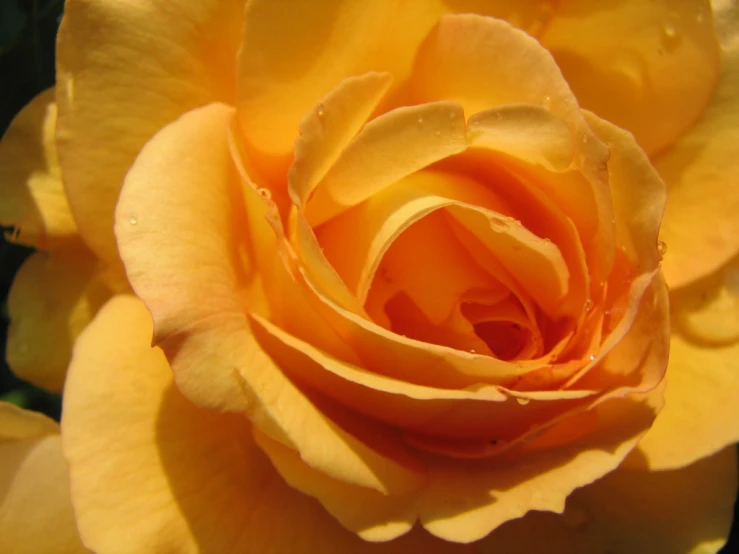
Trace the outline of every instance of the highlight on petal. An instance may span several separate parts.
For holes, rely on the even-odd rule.
[[[5,354],[10,367],[21,378],[55,392],[61,391],[75,339],[113,292],[128,290],[125,278],[104,267],[86,248],[36,252],[26,260],[16,275],[8,297],[8,309],[10,320]]]
[[[382,115],[369,122],[346,147],[319,184],[311,201],[306,208],[306,216],[311,225],[316,226],[350,207],[358,204],[397,181],[433,163],[463,151],[467,148],[466,124],[463,110],[459,104],[452,102],[438,102],[417,106],[398,108]]]
[[[551,52],[582,107],[634,134],[639,145],[650,155],[656,154],[676,141],[700,116],[708,102],[719,70],[718,44],[713,24],[709,0],[690,2],[655,2],[646,4],[639,0],[614,2],[604,6],[590,0],[574,0],[558,5],[556,13],[540,36],[541,44]]]
[[[530,554],[534,552],[561,554],[600,552],[627,554],[646,552],[657,554],[716,554],[725,543],[731,526],[732,509],[736,493],[736,450],[731,447],[681,469],[666,471],[653,471],[619,468],[603,478],[574,492],[568,499],[563,514],[533,512],[520,519],[505,524],[476,545],[480,554]]]
[[[152,313],[156,342],[168,356],[177,382],[186,397],[206,408],[245,413],[264,434],[299,452],[307,464],[338,479],[384,492],[414,489],[424,478],[411,456],[385,455],[399,440],[368,423],[358,427],[350,421],[339,424],[327,417],[308,395],[291,382],[254,340],[246,314],[254,310],[248,290],[249,249],[259,245],[240,242],[249,240],[244,204],[263,200],[253,189],[244,200],[230,157],[227,129],[234,109],[217,103],[192,111],[164,129],[149,142],[128,175],[117,210],[117,233],[121,253],[133,287]],[[192,227],[197,220],[203,227]]]
[[[481,146],[519,158],[531,163],[541,165],[551,170],[564,170],[575,160],[575,139],[566,124],[545,108],[531,105],[518,105],[514,104],[479,112],[471,116],[468,122],[468,128],[472,136],[470,146]]]
[[[227,554],[246,552],[357,554],[399,554],[412,551],[428,551],[455,554],[467,551],[416,531],[388,544],[372,545],[345,530],[312,499],[286,485],[252,439],[249,422],[240,415],[207,411],[192,404],[174,387],[171,371],[160,349],[149,347],[152,326],[146,308],[134,297],[115,297],[103,309],[78,341],[71,367],[63,415],[65,456],[69,460],[73,493],[80,531],[87,544],[95,551],[114,550],[121,553],[206,551]]]
[[[26,411],[4,402],[0,402],[0,489],[3,493],[0,499],[0,550],[17,554],[35,554],[42,552],[65,554],[79,554],[87,552],[80,539],[77,529],[70,499],[67,464],[62,456],[58,425],[47,417],[35,412]]]
[[[128,2],[85,0],[69,0],[65,5],[57,46],[57,102],[59,111],[58,138],[59,156],[70,206],[84,240],[95,253],[109,264],[120,264],[112,229],[115,204],[126,173],[143,145],[156,131],[190,109],[216,101],[233,102],[235,97],[235,61],[243,18],[243,0],[170,1]]]
[[[63,189],[56,151],[55,136],[57,109],[54,100],[55,89],[49,89],[36,96],[14,119],[3,136],[0,145],[0,225],[16,227],[15,233],[8,238],[26,245],[45,250],[77,242],[77,230]]]
[[[668,149],[654,158],[653,163],[668,186],[668,201],[660,237],[668,247],[662,267],[671,288],[682,287],[714,272],[739,252],[739,221],[735,214],[739,211],[739,189],[736,185],[737,166],[736,145],[739,138],[739,29],[736,20],[737,5],[733,2],[722,2],[723,6],[716,12],[717,26],[722,37],[721,68],[713,95],[698,121]]]
[[[645,154],[631,134],[589,112],[585,112],[588,122],[600,139],[608,145],[611,153],[608,163],[609,186],[613,203],[614,216],[616,223],[616,244],[641,271],[649,271],[657,267],[662,258],[658,241],[660,226],[665,207],[666,195],[665,185]]]
[[[294,152],[294,160],[288,176],[288,185],[290,196],[294,204],[301,206],[307,202],[315,188],[339,157],[344,149],[369,119],[387,91],[391,83],[390,74],[372,72],[360,76],[347,78],[321,100],[302,120],[299,127],[300,136],[295,143]]]

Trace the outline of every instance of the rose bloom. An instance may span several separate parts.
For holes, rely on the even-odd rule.
[[[739,370],[737,133],[739,90],[733,2],[682,1],[266,0],[67,0],[57,43],[57,86],[34,99],[15,119],[0,145],[0,223],[15,227],[12,239],[37,249],[19,271],[9,297],[8,363],[22,378],[65,394],[61,430],[50,419],[7,405],[0,406],[1,479],[0,548],[3,552],[204,553],[706,553],[720,550],[728,534],[736,488],[735,442],[739,439]]]

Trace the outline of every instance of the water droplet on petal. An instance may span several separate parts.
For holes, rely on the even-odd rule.
[[[505,233],[509,231],[510,227],[509,222],[505,219],[495,218],[491,218],[490,223],[491,228],[494,232]]]
[[[589,298],[585,301],[584,308],[585,312],[590,312],[594,308],[594,304],[593,299]]]
[[[662,29],[662,42],[665,49],[669,52],[675,49],[679,43],[681,38],[681,34],[679,16],[676,14],[671,14],[668,20],[664,25]]]
[[[319,117],[321,117],[323,116],[325,112],[325,108],[324,105],[319,103],[316,108],[316,112]]]
[[[657,244],[657,250],[660,257],[660,261],[663,258],[667,251],[667,245],[665,242],[660,240]]]
[[[589,358],[588,358],[590,362],[594,362],[596,358],[595,357],[594,355],[590,355]]]
[[[516,399],[518,404],[524,406],[528,404],[529,404],[530,400],[531,399],[525,398],[518,398]]]
[[[422,116],[418,116],[417,121],[418,124],[423,124],[424,122],[424,118]]]
[[[475,354],[476,352],[476,350],[474,349],[470,349],[469,352]]]
[[[547,108],[551,108],[552,104],[552,100],[551,96],[548,95],[544,97],[544,106]]]
[[[135,216],[131,216],[129,220],[129,224],[132,225],[136,225],[137,223],[137,219]]]

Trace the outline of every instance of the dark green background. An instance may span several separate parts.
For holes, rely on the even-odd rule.
[[[55,37],[63,7],[63,0],[0,0],[0,133],[3,133],[16,113],[39,92],[54,85],[54,57]],[[3,356],[0,372],[0,399],[10,401],[27,408],[44,412],[58,420],[61,408],[61,400],[58,395],[53,395],[19,380],[9,370]],[[0,333],[4,352],[7,327],[7,309],[6,298],[15,273],[31,250],[8,243],[4,238],[0,242],[0,293],[2,297],[2,317]],[[729,541],[721,554],[739,553],[739,519],[735,508],[735,524]]]

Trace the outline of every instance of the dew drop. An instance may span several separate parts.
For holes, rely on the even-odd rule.
[[[419,125],[424,123],[424,118],[422,116],[418,116],[417,121],[417,122]]]
[[[594,301],[590,298],[588,298],[585,302],[584,306],[584,310],[587,312],[591,312],[594,306]]]
[[[588,358],[590,362],[594,362],[595,361],[595,357],[594,355],[590,355],[589,358]]]
[[[518,404],[524,406],[528,404],[529,404],[530,400],[531,399],[525,398],[517,398],[516,400]]]
[[[491,231],[492,230],[495,232],[504,233],[508,232],[510,228],[509,222],[503,219],[494,218],[490,220]]]
[[[476,350],[474,349],[470,349],[469,352],[475,354],[476,352]]]
[[[678,35],[678,31],[676,27],[671,23],[667,23],[663,28],[664,33],[667,38],[672,39],[676,38]]]
[[[138,222],[136,217],[135,216],[131,216],[129,220],[130,225],[136,225],[137,223]]]
[[[325,109],[324,105],[319,103],[317,106],[316,111],[317,115],[320,117],[322,117],[325,113]]]
[[[676,14],[672,14],[662,28],[662,42],[665,48],[668,52],[674,49],[679,43],[681,36],[679,25],[679,18]]]
[[[545,107],[550,108],[551,108],[552,104],[552,100],[551,96],[548,95],[544,97],[544,102]]]
[[[660,240],[657,244],[657,250],[661,260],[663,258],[667,251],[667,245],[664,241]]]

